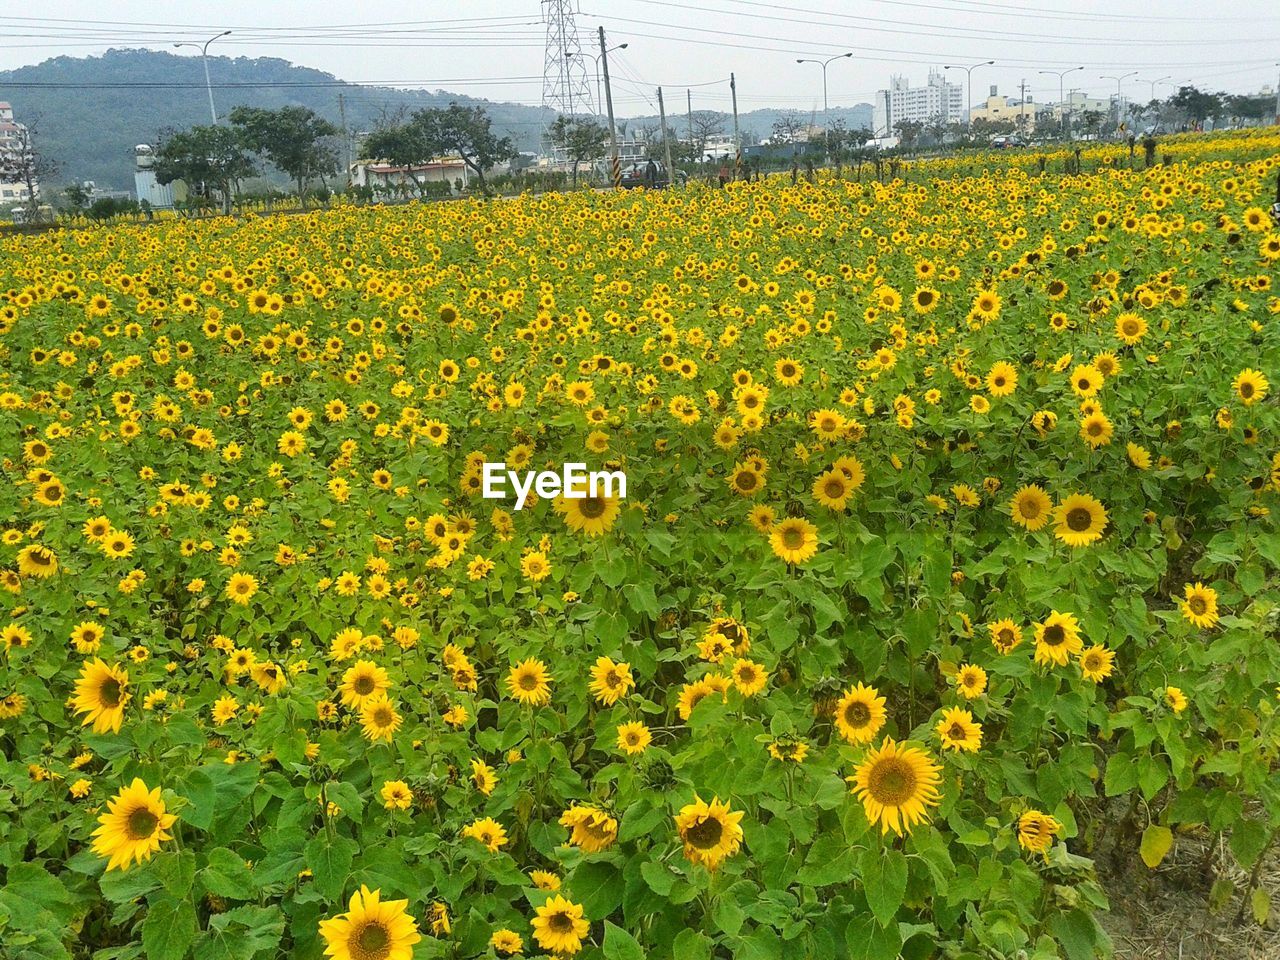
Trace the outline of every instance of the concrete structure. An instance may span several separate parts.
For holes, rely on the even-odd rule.
[[[448,183],[452,190],[458,190],[459,184],[464,191],[470,183],[470,172],[460,157],[441,157],[426,163],[410,167],[393,165],[376,159],[362,159],[353,164],[349,171],[349,181],[352,186],[361,187],[368,186],[376,190],[391,192],[406,192],[410,195],[416,194],[415,180],[420,183]]]
[[[902,121],[915,121],[925,124],[940,117],[945,122],[963,123],[965,116],[962,85],[947,81],[944,73],[931,69],[925,87],[911,87],[905,76],[893,75],[889,88],[877,91],[873,106],[873,129],[877,135],[892,134],[894,125]]]
[[[1012,122],[1016,131],[1022,133],[1031,133],[1035,130],[1037,106],[1031,97],[1027,97],[1025,102],[998,94],[996,85],[991,85],[989,94],[983,104],[972,108],[970,112],[971,121],[983,120],[994,123],[1005,122]]]
[[[18,155],[27,148],[27,128],[15,120],[14,112],[9,102],[0,102],[0,159],[8,160]],[[15,183],[0,183],[0,205],[26,203],[33,199],[29,194],[25,181]],[[34,198],[39,198],[40,194],[39,184],[35,183],[33,187]]]
[[[173,184],[162,185],[158,183],[153,168],[155,158],[153,148],[147,144],[140,144],[135,147],[135,192],[140,205],[145,202],[152,210],[173,209],[175,200]]]

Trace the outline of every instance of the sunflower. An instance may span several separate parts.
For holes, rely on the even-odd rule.
[[[1232,382],[1232,386],[1240,400],[1246,407],[1265,398],[1269,389],[1269,382],[1263,374],[1251,369],[1245,369],[1238,374]]]
[[[1018,372],[1014,366],[1006,362],[1001,361],[993,364],[986,378],[987,391],[993,396],[998,397],[1008,396],[1014,392],[1018,383]]]
[[[1146,335],[1148,328],[1146,320],[1136,313],[1125,312],[1118,315],[1115,322],[1115,329],[1117,337],[1127,345],[1135,345]]]
[[[597,700],[605,706],[612,706],[636,685],[630,671],[630,665],[624,662],[615,662],[609,657],[599,657],[592,669],[592,679],[590,690]]]
[[[1110,420],[1103,412],[1099,411],[1091,414],[1081,420],[1079,432],[1080,436],[1091,449],[1110,444],[1114,429]]]
[[[1022,641],[1022,630],[1012,619],[1000,619],[988,625],[992,644],[996,650],[1003,654],[1007,654],[1017,647]]]
[[[129,786],[122,789],[107,805],[107,811],[98,818],[99,827],[93,832],[93,850],[97,855],[108,858],[106,870],[127,869],[131,862],[140,863],[151,858],[160,847],[161,842],[172,839],[169,829],[177,819],[176,815],[167,814],[159,786],[151,791],[140,778],[135,778]]]
[[[471,778],[473,783],[478,791],[488,797],[499,782],[494,769],[480,759],[471,759],[471,765],[472,773]]]
[[[1069,613],[1060,613],[1055,610],[1042,622],[1037,624],[1035,630],[1035,650],[1034,659],[1036,663],[1065,666],[1070,657],[1080,653],[1083,644],[1079,632],[1080,626],[1075,616]]]
[[[544,662],[534,658],[529,658],[511,667],[506,682],[510,695],[522,704],[536,706],[541,706],[549,703],[551,695],[548,672]]]
[[[618,820],[606,812],[592,805],[581,805],[575,803],[563,813],[559,820],[560,825],[570,830],[569,843],[580,848],[587,853],[596,853],[607,849],[616,841],[618,833]]]
[[[58,559],[54,551],[40,544],[31,544],[19,551],[17,558],[18,571],[21,576],[42,579],[54,575],[58,569]]]
[[[801,382],[804,372],[803,366],[791,358],[782,358],[775,362],[774,370],[776,379],[784,386],[791,387]]]
[[[404,781],[396,780],[394,781],[385,781],[380,791],[380,795],[384,803],[384,807],[389,810],[408,810],[413,802],[413,793]]]
[[[739,463],[734,468],[727,481],[730,488],[739,495],[745,497],[753,496],[764,489],[765,482],[762,474],[751,466]]]
[[[599,536],[611,529],[620,512],[618,497],[591,495],[579,498],[560,497],[555,500],[556,509],[563,514],[565,522],[573,532],[582,532],[591,537]]]
[[[1096,395],[1105,380],[1102,375],[1092,364],[1083,364],[1077,366],[1072,372],[1070,380],[1072,391],[1078,396],[1086,398]]]
[[[537,909],[531,923],[534,938],[542,949],[560,955],[570,955],[578,953],[582,948],[582,943],[589,933],[590,923],[584,916],[584,908],[560,895],[550,897]]]
[[[371,699],[385,694],[391,686],[386,670],[369,660],[359,660],[345,671],[340,685],[338,689],[343,705],[358,711]]]
[[[353,894],[346,913],[320,922],[319,931],[326,944],[325,955],[333,960],[412,960],[414,946],[422,939],[415,920],[407,911],[408,900],[381,900],[380,890],[371,890],[363,884],[359,891]]]
[[[767,670],[759,664],[749,659],[739,659],[734,665],[731,672],[734,685],[741,695],[745,697],[752,697],[761,692],[767,684],[769,675]]]
[[[957,691],[967,699],[974,699],[982,695],[986,688],[988,679],[985,670],[978,666],[970,664],[959,666],[956,675]]]
[[[1077,547],[1090,544],[1100,538],[1107,524],[1108,516],[1106,509],[1098,500],[1088,494],[1072,494],[1062,501],[1054,511],[1056,521],[1054,531],[1055,535],[1068,546]]]
[[[234,603],[241,605],[247,605],[252,597],[256,594],[259,585],[257,580],[254,576],[243,573],[236,573],[231,576],[226,588],[226,597]]]
[[[390,700],[383,694],[366,701],[360,711],[360,718],[363,734],[372,742],[390,742],[402,722],[402,718]]]
[[[958,752],[963,751],[976,752],[981,745],[982,731],[981,725],[974,721],[970,711],[959,707],[946,709],[936,728],[944,749],[952,749]]]
[[[1079,656],[1079,662],[1084,678],[1092,682],[1096,683],[1108,677],[1112,673],[1115,653],[1103,645],[1095,644],[1083,650]]]
[[[484,818],[473,821],[462,830],[462,835],[467,838],[477,840],[487,848],[491,853],[495,853],[508,843],[508,838],[505,830],[500,823],[491,818]]]
[[[1035,484],[1022,486],[1010,500],[1010,512],[1015,523],[1030,531],[1036,531],[1042,528],[1048,523],[1052,507],[1052,501],[1044,489]]]
[[[524,946],[523,938],[517,933],[507,928],[500,928],[491,935],[489,943],[497,953],[507,956],[522,953]]]
[[[856,745],[870,742],[884,725],[886,719],[885,700],[875,688],[859,683],[848,689],[835,706],[835,721],[837,729],[847,742]]]
[[[1019,846],[1031,852],[1046,855],[1053,842],[1055,836],[1061,832],[1062,824],[1053,817],[1036,810],[1029,810],[1019,818],[1017,828]]]
[[[814,482],[812,488],[812,495],[819,504],[837,512],[844,510],[854,491],[854,485],[843,471],[835,468],[820,475]]]
[[[797,565],[805,563],[816,554],[818,544],[816,527],[806,519],[793,517],[783,520],[774,526],[770,534],[770,544],[775,555],[789,564]]]
[[[630,721],[617,726],[617,742],[618,748],[628,755],[642,754],[647,748],[651,742],[652,736],[648,728],[644,723],[637,721]]]
[[[694,802],[683,806],[675,820],[676,827],[684,846],[684,854],[691,863],[701,864],[711,871],[715,871],[725,859],[738,851],[744,836],[740,823],[744,815],[741,811],[733,812],[727,803],[720,802],[717,795],[709,804],[695,794]]]
[[[941,767],[922,749],[896,743],[887,737],[880,747],[870,751],[847,780],[862,803],[870,825],[881,824],[883,834],[891,829],[898,835],[909,834],[915,825],[929,820],[928,808],[938,806],[941,800],[939,789]]]
[[[86,714],[82,725],[93,724],[94,733],[118,733],[121,727],[125,708],[131,698],[128,692],[128,672],[121,667],[107,664],[100,659],[96,659],[83,665],[76,684],[73,705],[75,712]]]
[[[1175,714],[1179,714],[1187,708],[1189,702],[1181,689],[1175,686],[1166,686],[1163,696],[1164,702]]]
[[[1203,628],[1212,628],[1217,624],[1219,617],[1216,590],[1197,581],[1196,583],[1185,585],[1183,598],[1180,602],[1183,617],[1195,626]]]

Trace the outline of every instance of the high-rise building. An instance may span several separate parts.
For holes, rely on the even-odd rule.
[[[873,129],[879,135],[893,135],[893,126],[901,121],[929,122],[939,118],[945,122],[964,123],[965,117],[962,85],[948,81],[942,71],[930,70],[926,86],[912,87],[906,77],[899,75],[892,76],[889,88],[877,91],[873,107]]]
[[[30,196],[25,178],[16,176],[15,171],[20,168],[19,158],[30,150],[27,127],[15,120],[14,112],[9,102],[0,102],[0,205],[26,203],[40,196],[39,183],[33,183],[31,192],[35,198]]]

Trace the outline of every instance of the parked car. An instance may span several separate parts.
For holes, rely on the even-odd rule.
[[[1016,135],[1001,135],[992,139],[991,143],[991,147],[996,149],[1017,148],[1024,147],[1027,145],[1025,140]]]
[[[653,182],[649,183],[646,177],[646,169],[648,161],[636,161],[624,166],[621,172],[621,188],[631,188],[644,186],[656,188],[664,188],[669,186],[671,181],[664,163],[654,159],[655,172]],[[681,171],[676,171],[675,182],[677,186],[682,185],[688,177]]]

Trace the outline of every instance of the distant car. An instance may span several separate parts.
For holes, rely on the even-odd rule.
[[[632,188],[646,186],[650,186],[661,189],[670,186],[670,179],[664,164],[660,161],[654,160],[655,172],[652,185],[646,178],[646,168],[648,161],[636,161],[622,168],[620,184],[622,188]],[[675,177],[675,185],[682,185],[687,178],[683,172],[677,171]]]
[[[994,137],[991,142],[991,146],[996,149],[1019,148],[1027,145],[1025,140],[1015,135],[1003,136]]]

